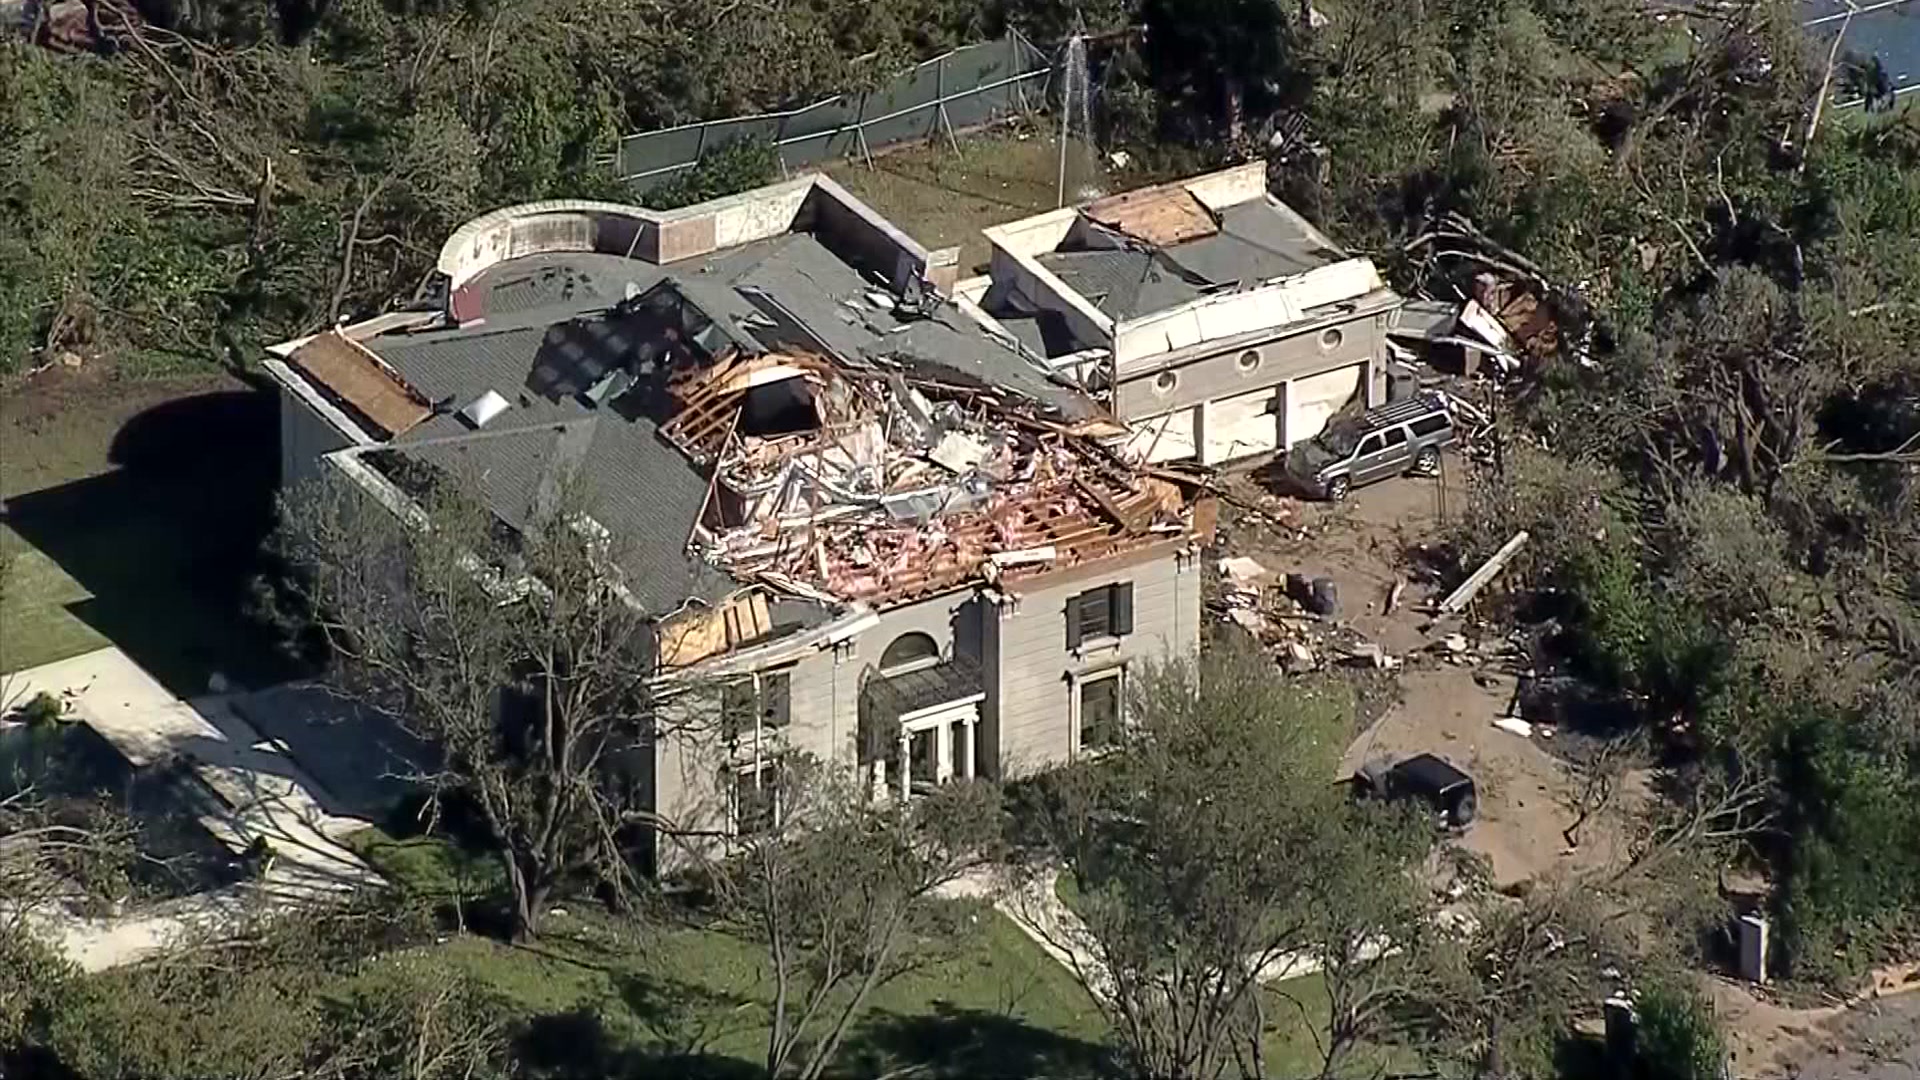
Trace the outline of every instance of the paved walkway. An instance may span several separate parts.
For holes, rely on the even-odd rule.
[[[1092,934],[1082,919],[1059,896],[1054,886],[1059,871],[1045,867],[1012,880],[1002,871],[990,869],[973,872],[941,890],[943,896],[987,899],[1054,959],[1075,974],[1091,992],[1103,998],[1112,995],[1113,979],[1096,952]],[[1321,961],[1309,952],[1282,954],[1269,959],[1256,976],[1261,983],[1274,983],[1318,973]],[[1362,949],[1362,959],[1371,959],[1385,950],[1370,944]]]
[[[272,854],[266,871],[256,880],[116,918],[95,920],[50,915],[40,920],[73,958],[89,971],[130,962],[195,928],[231,920],[248,906],[275,906],[328,898],[379,880],[375,873],[339,841],[371,823],[337,811],[337,804],[273,743],[265,742],[217,696],[187,702],[174,696],[118,649],[109,647],[10,676],[26,699],[44,690],[67,701],[72,720],[86,723],[137,769],[183,759],[222,804],[199,817],[199,824],[237,856],[263,841]]]

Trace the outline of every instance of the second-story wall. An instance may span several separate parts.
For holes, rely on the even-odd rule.
[[[1144,662],[1191,654],[1198,648],[1201,605],[1201,576],[1196,558],[1172,542],[1150,557],[1090,573],[1068,573],[1015,592],[1015,601],[1002,607],[987,634],[995,641],[998,664],[990,674],[988,726],[994,737],[990,751],[1002,777],[1019,777],[1072,759],[1077,753],[1076,693],[1084,680],[1137,669]],[[1068,644],[1067,605],[1078,595],[1115,582],[1132,584],[1132,631],[1121,637]]]
[[[1333,369],[1376,361],[1384,352],[1386,314],[1366,314],[1342,320],[1329,320],[1289,327],[1268,338],[1243,338],[1219,347],[1170,356],[1166,364],[1127,377],[1117,384],[1114,397],[1115,415],[1124,420],[1134,420],[1279,385],[1284,381]]]

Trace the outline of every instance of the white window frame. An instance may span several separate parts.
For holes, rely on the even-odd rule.
[[[1124,730],[1126,723],[1127,664],[1118,664],[1077,674],[1072,678],[1070,688],[1070,748],[1073,757],[1096,757],[1111,750],[1111,746],[1090,748],[1083,746],[1082,694],[1085,687],[1092,683],[1109,680],[1116,682],[1116,708],[1118,725]]]
[[[897,635],[888,644],[888,650],[902,639],[911,635],[925,638],[934,644],[933,654],[890,666],[881,666],[877,669],[884,678],[905,674],[938,666],[944,661],[939,640],[932,635],[922,631],[906,631]],[[883,660],[887,650],[883,648],[882,655]]]

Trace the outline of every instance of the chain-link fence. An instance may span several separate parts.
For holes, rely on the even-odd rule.
[[[1052,67],[1049,56],[1012,31],[1002,40],[967,46],[919,64],[872,93],[834,97],[797,110],[704,122],[627,136],[621,140],[614,163],[618,176],[642,191],[696,164],[703,153],[743,138],[771,142],[789,172],[822,162],[869,155],[880,149],[913,140],[943,137],[1043,104]]]

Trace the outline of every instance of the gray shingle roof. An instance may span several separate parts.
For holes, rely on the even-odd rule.
[[[1075,419],[1097,411],[1090,402],[950,306],[936,306],[930,318],[905,320],[867,296],[879,288],[811,235],[789,234],[664,267],[602,254],[544,255],[512,260],[483,272],[467,287],[483,291],[485,320],[454,329],[381,335],[366,344],[439,407],[435,415],[392,443],[394,450],[475,482],[496,513],[511,524],[522,525],[552,493],[558,475],[579,473],[594,516],[619,538],[634,595],[652,611],[669,612],[690,597],[716,598],[730,586],[726,576],[686,556],[688,537],[706,501],[709,477],[657,431],[668,409],[661,392],[642,385],[610,407],[596,408],[579,397],[602,373],[633,366],[635,351],[658,343],[660,324],[647,312],[621,312],[618,302],[666,283],[737,340],[767,349],[823,347],[854,364],[888,360],[950,380],[1005,388]],[[452,413],[490,389],[509,399],[511,407],[476,431]]]
[[[1112,318],[1124,320],[1179,306],[1218,288],[1294,275],[1344,259],[1346,254],[1326,245],[1296,218],[1261,199],[1224,208],[1217,214],[1218,233],[1157,249],[1098,226],[1086,226],[1097,233],[1105,233],[1115,246],[1045,252],[1037,259],[1068,286]]]

